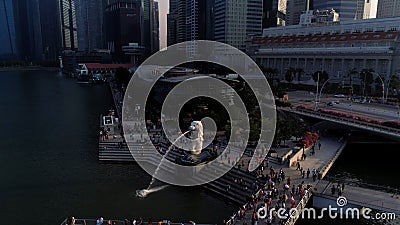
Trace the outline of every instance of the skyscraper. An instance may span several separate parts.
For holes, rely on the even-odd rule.
[[[399,17],[400,15],[400,1],[396,0],[380,0],[378,1],[377,18]]]
[[[341,22],[342,21],[360,19],[374,18],[375,16],[371,11],[371,7],[374,7],[371,4],[371,0],[320,0],[318,1],[314,1],[314,10],[320,10],[333,9],[339,13]]]
[[[158,33],[159,26],[158,3],[153,0],[140,0],[141,4],[142,16],[141,22],[142,32],[142,43],[138,43],[145,47],[145,55],[148,56],[153,53],[159,50],[159,31]]]
[[[79,50],[84,50],[91,51],[91,50],[104,48],[104,43],[103,20],[104,1],[98,0],[75,0],[76,8],[77,25],[78,37]]]
[[[177,35],[176,39],[177,43],[179,43],[185,41],[186,41],[186,0],[178,0],[177,3],[177,12],[176,10],[177,16],[176,27],[177,31]]]
[[[247,35],[260,35],[262,32],[262,0],[215,0],[215,26],[214,30],[215,40],[226,43],[241,49],[245,49],[245,42]]]
[[[168,26],[167,31],[168,33],[167,44],[170,45],[185,41],[196,40],[214,40],[214,4],[215,0],[170,0],[170,11],[167,18],[168,20],[167,22]]]
[[[5,0],[0,3],[0,38],[2,45],[0,52],[0,55],[7,56],[7,58],[16,58],[27,61],[39,61],[46,60],[55,61],[58,55],[60,44],[60,39],[58,35],[60,33],[58,15],[58,6],[57,1],[49,0],[21,0],[19,1]]]
[[[106,6],[104,14],[104,22],[106,34],[105,37],[108,49],[114,54],[114,58],[119,61],[129,61],[129,57],[128,57],[123,53],[122,48],[123,46],[127,46],[131,43],[136,43],[140,46],[142,44],[143,26],[142,19],[143,17],[141,3],[142,2],[133,0],[129,1],[128,0],[122,1],[117,0],[115,1],[109,1],[109,4]]]
[[[213,16],[214,0],[186,0],[186,36],[185,41],[198,40],[213,40],[213,32],[214,26]]]
[[[42,49],[43,47],[42,55],[42,59],[48,61],[58,61],[58,58],[61,45],[61,35],[59,35],[61,32],[58,7],[58,2],[53,0],[40,0],[39,11],[40,9],[40,20],[42,39]]]
[[[77,50],[78,48],[78,38],[76,14],[75,5],[75,0],[59,0],[59,7],[61,26],[61,32],[62,48],[66,50]]]
[[[265,28],[280,26],[285,26],[286,15],[287,1],[288,0],[264,0],[263,3],[263,14],[262,27]]]
[[[177,14],[178,6],[178,0],[169,0],[169,12],[167,15],[167,46],[173,45],[173,44],[177,43],[177,26],[178,12]]]
[[[160,34],[159,29],[160,31],[159,20],[159,6],[158,2],[154,1],[153,5],[152,16],[153,16],[152,23],[152,42],[151,53],[157,52],[160,48]]]
[[[12,0],[4,0],[0,5],[0,43],[2,43],[2,47],[0,49],[0,57],[9,58],[17,57],[18,52],[16,42],[15,20],[14,19],[13,4]]]
[[[287,0],[287,9],[285,25],[294,25],[299,24],[301,14],[308,9],[313,9],[313,0]],[[318,2],[321,0],[317,0],[314,2]],[[320,1],[324,1],[326,0],[322,0]],[[315,6],[314,9],[316,9]]]

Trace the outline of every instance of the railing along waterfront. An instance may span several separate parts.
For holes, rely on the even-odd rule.
[[[341,122],[348,124],[358,125],[358,127],[364,126],[364,127],[373,129],[374,130],[384,131],[394,133],[398,135],[400,135],[400,129],[390,127],[378,124],[370,123],[365,121],[361,121],[356,119],[352,119],[350,118],[332,115],[329,114],[316,111],[307,110],[301,109],[295,109],[297,110],[293,110],[307,115],[308,114],[314,115],[324,119],[330,119],[335,121],[336,122],[340,121]]]

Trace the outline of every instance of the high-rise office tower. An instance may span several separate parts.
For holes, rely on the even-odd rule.
[[[262,27],[265,28],[281,26],[285,26],[286,15],[287,1],[288,0],[264,0],[263,3],[263,14]]]
[[[60,32],[59,26],[58,7],[57,1],[47,0],[21,0],[19,1],[5,0],[0,3],[0,38],[2,45],[0,52],[1,55],[13,58],[16,58],[27,61],[40,61],[44,60],[49,61],[53,61],[57,60],[60,44],[60,38],[58,35]]]
[[[59,7],[58,1],[50,0],[39,0],[40,20],[42,41],[42,59],[46,61],[58,61],[60,51],[61,43],[61,35],[59,35],[61,32],[59,10],[57,10]]]
[[[245,41],[248,35],[260,35],[262,32],[262,7],[263,3],[262,0],[215,0],[215,21],[214,36],[215,40],[226,43],[241,49],[245,49]]]
[[[167,31],[168,33],[167,44],[170,45],[178,43],[185,41],[196,40],[214,40],[214,4],[215,0],[170,0],[170,11],[167,17],[167,22],[168,26]]]
[[[176,39],[177,43],[181,42],[186,41],[186,0],[178,0],[177,3],[177,12],[176,10],[177,16],[177,23],[176,27],[177,31],[177,35]]]
[[[154,1],[153,3],[152,18],[153,16],[152,23],[152,40],[151,53],[157,52],[160,48],[160,37],[159,14],[159,6],[158,2]]]
[[[78,38],[76,14],[75,5],[75,0],[59,0],[59,7],[61,26],[61,32],[62,48],[66,50],[77,50],[78,48]]]
[[[400,1],[398,0],[380,0],[378,1],[377,18],[399,17],[400,15]]]
[[[13,1],[11,0],[3,0],[0,4],[0,43],[2,43],[2,47],[0,49],[0,58],[14,58],[18,56],[18,52],[17,45],[15,25],[13,5]]]
[[[159,34],[158,30],[159,28],[159,20],[158,3],[153,0],[140,0],[141,4],[142,12],[142,43],[138,43],[145,47],[145,55],[149,56],[151,54],[159,50],[159,40],[157,45],[157,42]]]
[[[314,10],[320,10],[333,9],[339,13],[340,19],[342,21],[360,19],[366,19],[375,17],[374,11],[376,11],[376,4],[372,4],[371,0],[320,0],[318,1],[314,1]],[[375,10],[372,8],[375,7]]]
[[[91,50],[104,48],[104,38],[103,23],[104,1],[98,0],[75,0],[76,15],[77,19],[78,42],[79,46],[79,50],[91,51]]]
[[[300,20],[300,16],[304,11],[308,10],[313,9],[313,2],[318,2],[319,0],[314,0],[316,1],[310,0],[287,0],[287,6],[286,19],[285,24],[288,25],[294,25],[299,24]],[[324,1],[325,0],[320,0],[322,1]]]
[[[378,4],[378,0],[365,0],[361,1],[358,1],[358,6],[356,19],[367,19],[376,18]]]
[[[136,43],[141,46],[142,42],[142,38],[143,26],[142,17],[143,19],[141,3],[142,2],[133,0],[129,1],[128,0],[122,1],[115,0],[117,1],[109,1],[104,13],[105,37],[107,47],[113,54],[115,59],[121,61],[129,61],[128,57],[124,54],[122,50],[122,46],[127,46],[131,43]]]
[[[178,6],[178,0],[169,0],[169,12],[167,15],[167,46],[169,46],[177,43],[177,26],[178,12],[177,14]]]
[[[196,40],[213,40],[213,33],[214,25],[213,16],[214,0],[186,0],[186,36],[185,41]]]

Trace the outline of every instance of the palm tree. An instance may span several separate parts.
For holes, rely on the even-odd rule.
[[[358,70],[357,72],[356,68],[352,68],[354,69],[349,70],[348,77],[349,75],[349,81],[351,89],[351,91],[353,91],[352,80],[353,80],[353,76],[357,75],[358,74]]]
[[[363,96],[365,96],[369,93],[365,90],[369,90],[370,89],[370,85],[374,82],[373,75],[374,70],[372,69],[363,69],[360,73],[360,77],[358,77],[362,80],[363,84]]]
[[[314,81],[315,82],[322,83],[328,80],[329,78],[329,74],[325,71],[316,71],[316,72],[312,74],[312,78]]]
[[[294,79],[294,75],[296,72],[295,68],[290,67],[286,72],[285,75],[285,79],[288,83],[292,83],[293,79]]]
[[[304,69],[302,68],[296,68],[297,78],[298,83],[300,83],[301,77],[304,72]]]

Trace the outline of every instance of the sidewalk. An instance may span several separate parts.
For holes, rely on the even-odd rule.
[[[318,171],[326,165],[335,155],[337,151],[342,145],[342,143],[338,142],[338,139],[334,137],[326,137],[322,136],[319,141],[321,144],[321,148],[322,149],[318,150],[318,141],[315,150],[315,154],[311,155],[309,152],[305,152],[307,156],[305,160],[300,161],[300,165],[305,171],[314,169]],[[269,164],[269,168],[265,169],[263,173],[265,175],[271,171],[269,169],[271,166],[277,173],[281,168],[285,175],[285,179],[279,183],[280,182],[275,182],[276,189],[278,190],[278,194],[287,194],[289,199],[285,201],[286,207],[290,207],[290,194],[293,184],[296,187],[304,181],[303,186],[311,185],[311,188],[315,186],[319,180],[317,178],[314,182],[311,174],[307,179],[307,171],[303,179],[298,169],[296,170],[297,167],[288,167],[288,165],[282,165],[271,162]],[[265,204],[264,200],[264,196],[260,196],[252,208],[246,210],[245,217],[241,220],[235,220],[235,224],[242,224],[247,221],[247,224],[251,224],[251,218],[254,210],[261,206],[261,204]],[[284,186],[288,177],[290,177],[292,181],[289,190],[285,192],[284,190]],[[297,193],[294,196],[296,206],[301,198]],[[267,224],[266,219],[259,219],[257,224]],[[274,207],[277,202],[277,198],[273,198],[271,206]],[[272,224],[279,224],[279,218],[274,219]],[[263,190],[269,191],[266,186]]]

